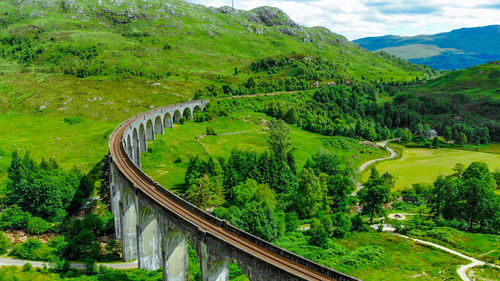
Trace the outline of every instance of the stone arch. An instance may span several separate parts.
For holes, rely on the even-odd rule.
[[[176,230],[169,232],[165,237],[164,242],[164,262],[163,266],[164,270],[163,274],[164,276],[164,280],[170,281],[181,280],[188,280],[189,273],[189,269],[188,238],[183,232]]]
[[[192,113],[192,109],[189,107],[184,107],[186,108],[182,109],[182,118],[183,116],[185,120],[189,120],[192,119],[193,115]]]
[[[182,117],[182,115],[180,111],[178,110],[177,109],[174,113],[173,118],[173,122],[176,123],[180,123],[180,121]]]
[[[140,150],[141,152],[145,152],[147,149],[147,145],[146,134],[144,126],[145,125],[141,123],[139,129],[139,140]]]
[[[197,120],[197,118],[202,111],[202,109],[200,105],[195,105],[192,111],[194,121],[195,120]]]
[[[160,116],[156,116],[154,124],[154,133],[157,134],[163,134],[163,128],[161,118]]]
[[[154,131],[153,122],[151,119],[148,119],[146,123],[146,139],[149,140],[153,140],[155,139],[155,135]]]
[[[159,225],[156,216],[150,207],[143,207],[139,213],[138,229],[139,239],[139,268],[149,270],[155,270],[161,267],[161,235]]]
[[[164,117],[164,120],[163,125],[164,123],[164,128],[171,128],[173,127],[173,123],[171,114],[167,112]]]
[[[133,152],[131,156],[132,161],[138,166],[140,166],[140,142],[138,133],[136,128],[134,128],[133,131],[133,135],[132,139],[133,143],[132,148]]]
[[[137,258],[137,216],[135,198],[134,194],[127,188],[124,188],[122,195],[123,195],[122,199],[120,203],[121,231],[122,249],[123,259],[128,262]]]

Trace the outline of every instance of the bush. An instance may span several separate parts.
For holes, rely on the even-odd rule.
[[[27,224],[28,231],[32,233],[33,234],[40,234],[45,232],[50,228],[50,224],[46,221],[41,218],[37,217],[30,217]]]
[[[33,267],[31,263],[25,263],[22,268],[22,271],[28,272],[32,270]]]
[[[207,127],[206,130],[206,135],[217,135],[217,134],[214,128],[212,127]]]
[[[341,259],[340,262],[345,265],[352,268],[356,268],[363,265],[364,266],[371,263],[382,260],[382,255],[383,257],[384,251],[382,247],[376,246],[366,246],[364,247],[360,247],[350,252]]]
[[[311,224],[310,236],[309,243],[312,245],[324,248],[326,249],[328,246],[328,234],[325,229],[322,223],[317,218],[313,218]]]
[[[22,229],[26,227],[28,221],[31,216],[29,213],[23,211],[18,205],[14,204],[3,210],[0,214],[0,229]]]
[[[332,215],[332,219],[333,225],[332,234],[334,237],[341,238],[343,237],[350,231],[352,224],[350,219],[349,216],[343,213],[337,213]]]
[[[0,233],[0,254],[5,254],[10,247],[11,245],[5,233],[1,232]]]
[[[9,254],[9,256],[14,256],[22,259],[35,260],[45,261],[49,261],[54,258],[54,249],[45,244],[41,243],[39,240],[33,239],[29,239],[25,242],[20,244],[15,245]]]

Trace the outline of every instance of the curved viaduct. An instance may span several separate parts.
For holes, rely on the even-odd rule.
[[[158,108],[131,118],[120,125],[112,134],[109,142],[110,186],[112,210],[115,217],[116,237],[122,241],[123,258],[127,261],[138,259],[139,268],[151,270],[163,268],[165,281],[188,281],[188,239],[192,243],[200,262],[203,281],[229,281],[228,266],[230,262],[236,263],[251,281],[291,280],[335,280],[344,281],[356,279],[310,261],[267,242],[236,228],[228,223],[213,216],[177,196],[154,181],[141,170],[140,153],[147,150],[147,140],[154,140],[156,134],[162,134],[183,116],[193,118],[193,112],[204,109],[208,101],[196,100],[189,102]]]

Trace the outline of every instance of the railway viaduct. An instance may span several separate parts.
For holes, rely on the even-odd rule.
[[[195,100],[184,103],[163,107],[132,117],[115,129],[109,140],[110,154],[109,154],[111,205],[115,220],[116,237],[122,241],[123,257],[125,261],[138,260],[139,268],[150,270],[163,269],[164,280],[173,281],[188,281],[188,240],[192,243],[200,262],[203,281],[229,281],[228,265],[232,262],[238,265],[251,281],[296,280],[335,280],[344,281],[357,279],[317,264],[271,244],[234,227],[228,223],[213,216],[177,196],[154,181],[141,170],[140,154],[147,150],[147,140],[155,140],[155,135],[165,133],[184,116],[192,118],[194,112],[203,110],[209,101],[203,100]]]

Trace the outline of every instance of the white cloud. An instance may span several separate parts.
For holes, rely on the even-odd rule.
[[[284,0],[234,0],[235,8],[247,10],[262,6],[271,6],[280,8],[299,24],[307,26],[323,26],[345,36],[351,40],[363,37],[391,34],[406,36],[422,34],[445,32],[458,28],[499,24],[500,0],[430,0],[424,1],[412,0]],[[231,5],[231,0],[190,0],[193,2],[209,6],[218,6]]]

